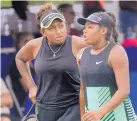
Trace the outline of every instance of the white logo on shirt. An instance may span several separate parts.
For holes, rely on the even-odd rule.
[[[100,62],[96,62],[96,66],[97,65],[103,62],[104,61],[98,61]]]

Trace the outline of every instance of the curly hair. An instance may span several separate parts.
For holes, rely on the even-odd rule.
[[[42,5],[40,9],[37,13],[37,20],[40,21],[41,16],[45,13],[53,9],[53,5],[51,3],[47,3],[43,5]]]

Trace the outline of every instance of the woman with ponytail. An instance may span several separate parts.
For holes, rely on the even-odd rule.
[[[85,48],[80,51],[77,57],[77,60],[79,65],[81,81],[81,87],[80,92],[81,102],[80,100],[81,109],[82,121],[136,121],[135,113],[129,98],[128,96],[130,91],[129,71],[129,67],[128,58],[124,48],[119,45],[117,40],[118,36],[115,26],[116,24],[116,20],[114,14],[105,12],[99,12],[91,14],[88,18],[79,18],[77,22],[85,26],[83,32],[86,43],[91,46]],[[113,41],[111,37],[111,36],[113,36]],[[84,100],[81,99],[84,97]]]

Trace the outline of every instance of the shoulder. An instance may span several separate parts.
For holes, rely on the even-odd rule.
[[[74,45],[77,50],[78,48],[78,51],[87,46],[87,45],[84,38],[83,37],[73,36],[72,37],[72,41],[73,47]]]
[[[33,39],[29,41],[26,45],[33,47],[38,47],[38,45],[40,45],[42,43],[43,37],[38,37],[40,38]]]
[[[24,46],[20,49],[16,56],[17,57],[22,58],[25,62],[26,60],[26,62],[31,60],[35,58],[41,46],[41,45],[43,38],[44,37],[39,37],[41,38],[38,38],[31,40]]]
[[[110,57],[111,65],[119,65],[120,67],[121,63],[123,66],[124,63],[128,63],[128,58],[127,54],[125,50],[122,46],[118,45],[115,45],[112,49],[110,53]]]
[[[83,53],[87,47],[82,48],[78,53],[77,56],[77,61],[80,61],[82,57]]]
[[[35,56],[35,54],[40,48],[42,43],[43,37],[41,37],[39,38],[33,39],[28,42],[23,48],[27,51],[32,52]]]
[[[84,38],[76,36],[72,36],[72,47],[73,53],[75,56],[76,57],[79,51],[83,48],[87,46],[86,41],[85,43]]]
[[[117,44],[118,45],[116,45],[112,48],[111,53],[110,51],[111,56],[116,57],[120,57],[121,55],[126,56],[127,55],[125,50],[122,46]]]
[[[30,41],[30,43],[32,47],[33,55],[35,59],[41,47],[43,39],[43,37],[39,37],[41,38],[37,38]]]

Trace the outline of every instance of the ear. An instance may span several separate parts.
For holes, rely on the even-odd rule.
[[[45,36],[46,36],[46,33],[44,28],[40,30],[41,34]]]
[[[108,29],[106,27],[102,27],[102,35],[105,35],[107,33]]]
[[[41,34],[43,35],[44,33],[44,29],[40,29]]]

